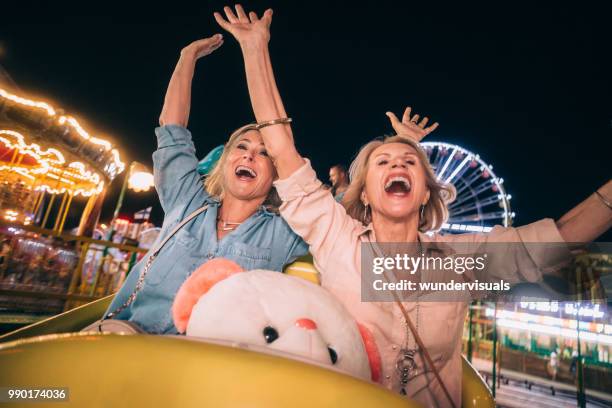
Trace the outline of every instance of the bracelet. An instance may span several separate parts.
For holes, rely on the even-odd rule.
[[[257,123],[255,126],[255,130],[259,130],[265,127],[281,124],[287,124],[292,122],[292,118],[285,117],[287,118],[281,118],[263,122]]]
[[[599,191],[595,191],[595,193],[604,204],[611,210],[612,210],[612,203],[609,202]]]

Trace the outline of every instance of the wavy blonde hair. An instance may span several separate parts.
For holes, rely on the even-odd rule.
[[[371,211],[369,215],[361,198],[365,185],[370,156],[376,148],[384,144],[395,143],[403,143],[413,148],[418,156],[420,164],[424,170],[426,186],[431,194],[423,212],[423,216],[419,221],[419,231],[424,232],[439,230],[448,217],[448,210],[447,205],[455,199],[456,191],[453,185],[438,181],[428,159],[427,155],[417,142],[405,137],[394,135],[373,140],[362,147],[350,167],[349,172],[351,182],[345,194],[342,202],[349,215],[367,225],[371,222]]]
[[[219,159],[205,180],[204,183],[206,191],[212,196],[220,200],[222,200],[225,193],[223,169],[230,152],[236,145],[240,141],[240,137],[250,130],[256,130],[254,122],[239,128],[232,133],[224,146],[223,152]],[[278,209],[282,202],[273,185],[263,204],[267,209],[278,214]],[[276,177],[275,169],[272,177]]]

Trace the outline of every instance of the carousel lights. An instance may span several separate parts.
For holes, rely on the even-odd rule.
[[[6,166],[0,166],[0,172],[4,172],[4,171],[17,173],[31,180],[35,180],[36,177],[33,176],[29,173],[31,173],[28,169],[16,167]]]
[[[111,177],[114,177],[125,169],[125,164],[120,160],[118,151],[116,149],[112,149],[112,145],[108,141],[91,136],[88,132],[83,129],[79,123],[74,117],[63,115],[61,115],[57,120],[60,125],[69,124],[80,136],[94,144],[103,146],[106,151],[111,151],[113,157],[114,165],[110,172]],[[4,98],[20,104],[26,106],[45,110],[49,116],[53,117],[57,115],[57,111],[47,103],[34,101],[12,94],[1,88],[0,89],[0,96]]]
[[[4,212],[4,219],[11,221],[16,221],[19,214],[17,211],[11,210],[9,209]]]
[[[80,187],[76,188],[53,188],[47,185],[41,185],[34,187],[34,191],[46,191],[51,194],[62,194],[66,192],[70,192],[75,195],[81,195],[85,197],[88,197],[94,194],[99,194],[102,190],[104,186],[104,182],[100,182],[95,188],[84,188]],[[37,179],[31,173],[39,175],[49,170],[44,168],[34,169],[30,169],[7,166],[0,166],[0,172],[4,171],[17,173],[33,181]],[[47,177],[63,182],[72,186],[78,185],[73,181],[49,172],[47,172]]]
[[[68,192],[72,193],[74,195],[80,195],[84,197],[88,197],[99,194],[103,190],[104,186],[104,182],[101,182],[96,188],[92,189],[77,188],[73,189],[69,189],[64,187],[60,188],[52,188],[46,185],[41,185],[36,187],[33,191],[45,191],[50,194],[62,194]]]
[[[16,142],[10,140],[5,137],[0,136],[0,142],[10,149],[17,149],[22,154],[28,154],[35,158],[38,161],[50,161],[59,164],[65,163],[65,159],[61,152],[56,149],[52,148],[43,151],[38,144],[28,144],[26,143],[23,135],[15,131],[7,130],[0,130],[0,135],[4,135],[11,136],[17,139]],[[49,156],[49,158],[43,159],[43,156]]]
[[[119,158],[119,154],[117,150],[113,149],[111,152],[113,156],[114,161],[113,166],[115,167],[111,169],[113,177],[120,173],[124,171],[125,167],[125,165]]]
[[[52,168],[52,171],[55,173],[85,182],[89,182],[93,184],[97,184],[101,181],[99,175],[94,173],[95,174],[89,174],[85,176],[79,173],[72,172],[62,169]]]
[[[52,173],[48,173],[47,176],[54,179],[70,185],[75,185],[75,182],[71,180],[65,178]]]
[[[105,150],[111,150],[112,145],[108,141],[97,138],[91,136],[85,131],[74,117],[62,115],[58,120],[58,123],[61,125],[65,124],[66,122],[74,128],[77,132],[80,135],[87,140],[94,144],[104,146]]]
[[[41,166],[37,168],[31,168],[16,166],[0,166],[0,171],[12,171],[20,174],[31,180],[35,179],[32,174],[39,175],[44,173],[48,177],[64,182],[71,185],[75,185],[75,182],[61,176],[65,176],[96,185],[101,184],[101,178],[99,174],[87,170],[85,165],[81,162],[73,162],[67,165],[68,169],[76,170],[76,172],[70,171],[63,167],[56,167],[65,163],[65,159],[61,152],[56,149],[51,148],[43,151],[37,144],[26,144],[23,134],[10,130],[0,130],[0,142],[10,149],[16,149],[20,154],[29,156],[35,159]],[[77,189],[80,194],[91,190]],[[50,187],[47,191],[53,191]],[[95,189],[95,191],[101,191],[101,189]]]
[[[97,184],[101,181],[99,175],[90,171],[86,170],[85,165],[80,162],[73,162],[68,165],[69,168],[75,169],[80,173],[64,172],[71,177],[91,182]]]
[[[43,102],[39,102],[33,101],[11,94],[4,90],[5,89],[0,88],[0,96],[1,96],[14,102],[27,106],[35,108],[44,109],[49,116],[55,116],[56,112],[51,106]]]

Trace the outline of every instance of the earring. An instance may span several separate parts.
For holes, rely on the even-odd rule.
[[[369,204],[365,203],[364,206],[365,204],[364,208],[363,221],[364,224],[367,224],[367,213]]]

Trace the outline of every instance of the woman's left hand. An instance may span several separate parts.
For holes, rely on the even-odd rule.
[[[220,26],[234,36],[241,46],[250,45],[267,45],[270,39],[270,27],[272,20],[272,9],[267,9],[260,19],[255,12],[252,11],[247,15],[241,5],[235,5],[236,15],[230,7],[224,7],[226,19],[218,12],[214,12],[215,19]]]
[[[391,124],[397,135],[407,137],[419,142],[429,134],[435,130],[439,125],[437,122],[427,127],[426,126],[429,120],[429,117],[425,117],[418,123],[419,117],[418,113],[411,116],[411,107],[407,107],[404,113],[401,122],[393,112],[386,112],[386,116],[388,116],[391,122]]]

